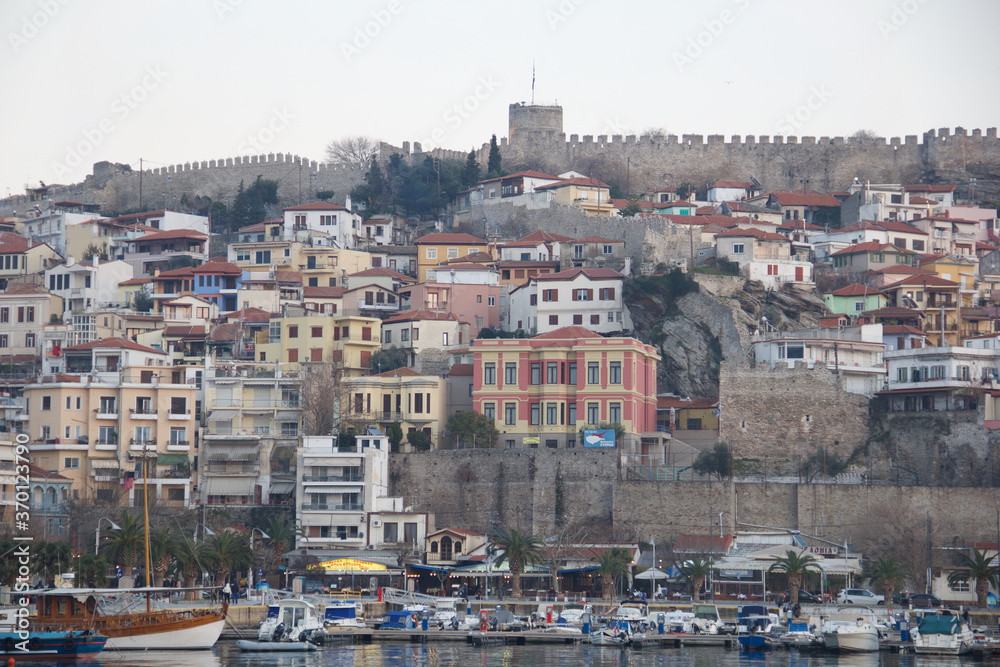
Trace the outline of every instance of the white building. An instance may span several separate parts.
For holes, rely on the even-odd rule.
[[[157,210],[125,215],[110,219],[116,224],[141,224],[162,231],[191,230],[206,234],[210,233],[208,217],[191,214],[187,214],[169,210]]]
[[[729,202],[734,202],[748,199],[760,194],[761,190],[760,185],[755,185],[751,182],[722,181],[718,181],[711,186],[707,192],[707,198],[710,203]]]
[[[883,244],[891,244],[900,249],[923,253],[927,250],[929,233],[907,223],[891,221],[876,221],[866,220],[841,229],[824,231],[813,235],[811,239],[815,246],[818,260],[824,260],[836,251],[861,243],[876,242]]]
[[[284,209],[284,233],[286,241],[296,239],[295,232],[320,232],[328,235],[333,245],[340,248],[351,249],[355,247],[361,228],[362,217],[350,209],[350,200],[348,199],[347,206],[325,202],[314,202]]]
[[[733,229],[716,235],[716,256],[739,265],[741,273],[751,279],[761,282],[767,289],[777,289],[782,283],[792,283],[811,285],[813,281],[813,264],[800,255],[792,254],[792,245],[788,238],[780,234],[765,232],[758,229]]]
[[[931,347],[886,351],[885,358],[888,371],[888,390],[883,394],[889,401],[891,411],[930,411],[975,409],[984,391],[998,389],[997,379],[1000,375],[1000,350],[988,348],[990,337],[968,340],[969,347]],[[987,420],[996,419],[987,408]]]
[[[609,333],[632,330],[631,316],[622,299],[623,275],[611,269],[577,268],[551,274],[546,274],[530,279],[527,283],[512,290],[509,295],[509,309],[505,327],[507,331],[524,330],[532,336],[568,326],[583,326],[598,333]]]
[[[88,213],[75,213],[63,211],[50,211],[25,220],[23,224],[23,235],[33,243],[45,243],[61,255],[66,256],[66,241],[67,227],[92,220],[101,216]]]
[[[405,349],[408,359],[408,367],[425,374],[442,374],[450,365],[447,361],[447,356],[453,350],[466,347],[469,343],[469,323],[461,320],[456,314],[424,309],[405,311],[383,320],[381,326],[383,348],[395,346]]]
[[[133,266],[123,261],[102,262],[96,259],[78,263],[70,260],[45,272],[45,282],[50,292],[64,299],[64,320],[68,322],[74,312],[85,312],[108,307],[118,307],[120,296],[119,284],[134,277]]]

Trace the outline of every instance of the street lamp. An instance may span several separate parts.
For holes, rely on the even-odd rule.
[[[254,543],[254,531],[259,532],[263,540],[271,538],[261,529],[255,527],[251,529],[250,543],[251,557],[253,553]],[[248,571],[248,577],[247,594],[249,598],[250,593],[253,588],[253,563],[252,561]]]
[[[198,527],[203,527],[203,537],[202,542],[204,542],[204,535],[215,536],[215,532],[211,530],[208,526],[203,523],[198,523],[195,527],[193,536],[192,540],[197,541],[197,537]],[[251,543],[251,550],[252,548],[252,541]]]
[[[102,520],[108,520],[110,527],[114,530],[121,530],[121,528],[107,517],[103,516],[99,518],[95,534],[95,555],[98,555],[99,546],[100,542],[100,529]]]

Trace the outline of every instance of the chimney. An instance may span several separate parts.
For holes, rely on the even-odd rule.
[[[158,277],[160,273],[160,269],[158,268],[154,268],[154,272],[153,277]]]
[[[350,210],[352,209],[352,201],[350,195],[347,195],[345,199],[345,207]]]

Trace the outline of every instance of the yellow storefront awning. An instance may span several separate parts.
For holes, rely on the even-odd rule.
[[[364,572],[385,571],[389,568],[384,564],[347,558],[342,558],[323,562],[309,567],[317,569],[324,570],[329,574],[347,572]]]

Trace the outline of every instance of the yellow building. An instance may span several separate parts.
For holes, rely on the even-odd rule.
[[[356,426],[359,433],[365,425],[377,424],[383,432],[391,423],[400,422],[405,439],[401,446],[404,451],[410,451],[404,435],[415,430],[422,430],[430,436],[433,449],[441,448],[441,438],[444,431],[447,418],[446,384],[442,377],[422,375],[406,367],[373,375],[368,375],[350,379],[345,394],[350,403],[349,411],[345,419]]]
[[[133,504],[136,491],[143,483],[142,459],[146,457],[150,495],[165,504],[188,505],[194,481],[191,465],[195,432],[195,384],[186,382],[183,372],[167,365],[166,354],[127,340],[108,339],[62,349],[67,373],[44,376],[24,388],[25,408],[33,462],[46,470],[58,472],[73,480],[74,499]]]
[[[423,282],[427,281],[427,271],[436,267],[446,261],[479,253],[492,254],[488,243],[484,240],[468,234],[460,233],[431,233],[417,239],[414,243],[417,248],[417,282]]]
[[[973,306],[973,299],[976,293],[976,275],[978,271],[978,259],[966,257],[935,255],[920,261],[920,269],[931,271],[940,278],[959,283],[963,306]]]
[[[303,286],[324,287],[344,286],[348,275],[371,268],[371,256],[365,251],[342,249],[325,245],[313,245],[307,241],[287,240],[267,236],[265,241],[241,242],[229,244],[229,261],[243,269],[251,271],[267,271],[273,267],[278,271],[296,271],[302,273]]]
[[[376,318],[341,316],[333,316],[317,313],[311,315],[271,319],[267,333],[259,332],[256,342],[255,354],[257,362],[279,362],[290,370],[297,370],[300,364],[312,362],[342,363],[349,376],[365,375],[369,370],[371,355],[380,349],[381,331],[381,320]]]
[[[562,179],[556,183],[536,187],[536,191],[552,193],[554,203],[581,208],[589,215],[610,216],[615,208],[610,198],[610,187],[597,179],[584,177]]]

